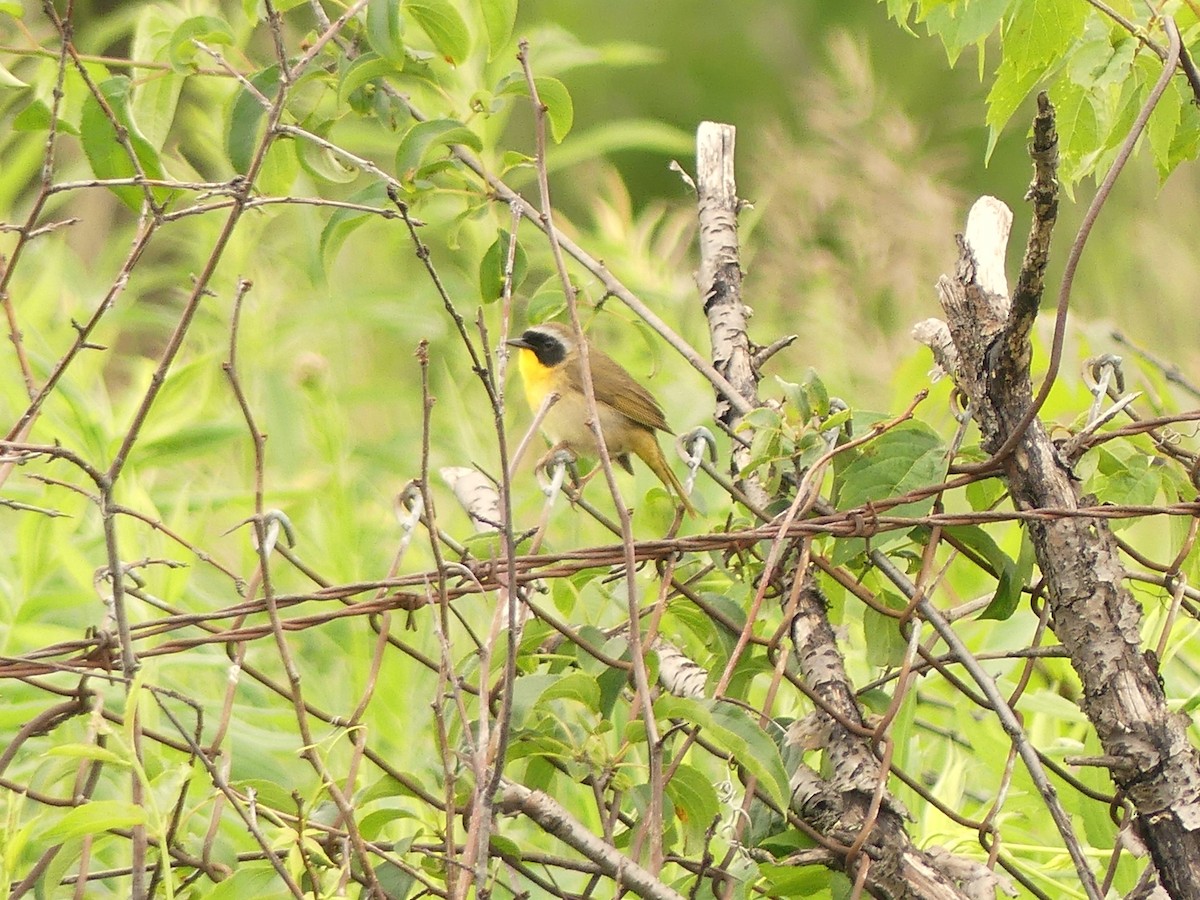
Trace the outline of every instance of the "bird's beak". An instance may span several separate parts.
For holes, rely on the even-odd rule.
[[[518,338],[505,341],[506,345],[523,349],[532,349],[530,344],[522,338]]]

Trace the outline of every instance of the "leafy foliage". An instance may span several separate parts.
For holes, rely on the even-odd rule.
[[[1062,140],[1062,178],[1067,185],[1104,171],[1128,133],[1137,110],[1145,104],[1158,74],[1167,41],[1162,18],[1155,9],[1140,3],[1101,8],[1068,0],[887,0],[888,13],[902,23],[916,22],[942,41],[952,64],[968,46],[978,48],[980,76],[984,75],[986,50],[994,42],[1000,53],[988,95],[989,157],[998,138],[1026,98],[1037,89],[1047,89],[1058,110],[1058,122]],[[1149,129],[1149,148],[1163,182],[1181,163],[1195,158],[1200,146],[1200,111],[1188,98],[1200,85],[1189,88],[1179,78],[1172,82],[1154,110]],[[1185,46],[1190,43],[1200,25],[1195,8],[1183,3],[1175,13]]]
[[[1067,891],[1077,877],[1058,833],[1026,808],[1039,791],[1028,771],[1003,767],[1012,745],[990,709],[918,658],[908,600],[875,562],[879,552],[953,612],[973,652],[990,656],[1041,751],[1052,758],[1095,750],[1073,673],[1055,652],[1023,654],[1040,631],[1027,601],[1038,579],[1027,534],[994,478],[942,491],[951,464],[983,456],[948,413],[948,385],[928,385],[922,359],[893,380],[911,415],[881,414],[836,398],[817,371],[794,369],[763,383],[768,400],[715,442],[722,463],[695,480],[705,517],[676,534],[671,503],[643,469],[632,483],[635,567],[614,546],[599,478],[583,493],[600,514],[538,493],[528,462],[507,475],[526,417],[503,373],[500,339],[525,323],[561,318],[573,293],[590,335],[655,391],[678,430],[711,419],[711,392],[617,296],[643,296],[695,346],[707,346],[692,279],[690,200],[643,204],[599,159],[626,152],[685,155],[691,136],[636,116],[590,127],[574,78],[585,67],[642,67],[657,51],[625,42],[590,46],[559,27],[530,28],[529,72],[517,65],[517,0],[262,4],[204,1],[79,14],[68,29],[54,14],[0,1],[0,17],[22,17],[19,37],[0,42],[0,193],[5,199],[0,291],[9,331],[0,383],[0,528],[0,769],[0,879],[17,893],[75,886],[90,896],[413,896],[454,892],[475,872],[462,848],[479,849],[484,882],[550,897],[594,890],[602,862],[565,846],[536,815],[478,816],[494,775],[547,795],[604,845],[686,895],[713,896],[724,878],[737,896],[848,896],[845,859],[810,865],[814,826],[797,811],[796,780],[835,779],[827,708],[786,648],[800,560],[818,565],[819,605],[843,639],[828,645],[872,718],[857,726],[893,760],[879,784],[915,812],[912,845],[943,841],[965,858],[988,859],[976,835],[1003,836],[999,859],[1030,896]],[[889,13],[938,34],[952,59],[998,32],[1002,56],[988,117],[995,137],[1036,84],[1047,82],[1058,105],[1069,178],[1096,172],[1122,137],[1156,73],[1146,47],[1078,2],[888,2]],[[1182,450],[1108,425],[1080,458],[1078,476],[1121,519],[1122,538],[1176,561],[1175,575],[1198,577],[1189,520],[1129,513],[1160,502],[1177,514],[1194,494]],[[1115,888],[1130,891],[1144,865],[1120,854],[1103,775],[1067,773],[1058,787],[1089,851],[1113,853]],[[804,485],[836,510],[805,509],[797,532],[781,537],[721,485],[731,447],[745,440],[750,472],[785,512]],[[1174,696],[1191,705],[1200,688],[1164,586],[1145,579],[1150,622]],[[589,196],[577,222],[555,209],[572,258],[560,274],[541,216],[509,187],[531,191],[536,164]],[[1147,139],[1164,175],[1195,150],[1187,91],[1172,84]],[[471,465],[505,486],[502,522],[469,519],[456,505],[455,467]],[[1056,387],[1045,413],[1076,434],[1092,397],[1074,382]],[[1150,361],[1130,375],[1157,413],[1177,407],[1176,387]],[[544,109],[552,158],[529,155],[530,81]],[[681,656],[695,666],[692,691],[669,689]],[[516,632],[509,605],[533,616]],[[921,666],[919,683],[896,671]]]

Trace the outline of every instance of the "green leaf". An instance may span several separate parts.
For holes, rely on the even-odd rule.
[[[11,71],[2,65],[0,65],[0,87],[7,88],[23,88],[29,86],[11,73]]]
[[[515,24],[518,7],[518,0],[479,0],[483,20],[489,43],[488,61],[493,60],[509,43]]]
[[[298,138],[295,142],[298,150],[297,157],[302,169],[319,182],[330,184],[347,184],[356,180],[360,173],[359,169],[349,164],[338,154],[328,147],[304,138]],[[331,122],[309,124],[308,130],[318,137],[325,138],[335,123]]]
[[[869,664],[881,668],[895,668],[903,662],[907,649],[907,644],[900,632],[897,619],[886,615],[866,606],[863,610],[863,624],[865,641],[866,659]],[[898,595],[885,591],[880,591],[878,595],[888,608],[902,610],[907,606],[904,599]]]
[[[157,438],[143,440],[141,452],[144,461],[154,460],[158,464],[180,461],[218,452],[221,446],[244,435],[246,430],[244,425],[217,421],[199,421],[173,429],[170,433]]]
[[[398,866],[389,860],[383,860],[375,865],[375,875],[386,896],[398,900],[406,900],[417,882],[416,876]],[[394,852],[403,853],[408,847],[397,848]]]
[[[360,818],[358,822],[358,829],[365,839],[372,841],[378,839],[384,827],[394,821],[402,819],[418,819],[416,815],[408,810],[396,807],[389,807],[376,810]]]
[[[232,875],[205,891],[206,900],[242,900],[247,897],[259,898],[259,900],[273,899],[279,886],[279,876],[272,865],[266,864],[243,863],[238,865]]]
[[[1050,97],[1056,108],[1058,133],[1062,136],[1060,153],[1064,179],[1072,183],[1090,172],[1089,156],[1093,162],[1100,143],[1100,128],[1092,97],[1088,90],[1068,80],[1060,80],[1050,88]]]
[[[654,704],[656,717],[684,720],[701,728],[707,738],[730,755],[735,764],[743,767],[758,780],[761,787],[779,808],[786,809],[790,790],[788,778],[777,746],[746,711],[733,705],[715,700],[697,700],[663,695]]]
[[[94,744],[69,743],[54,746],[45,751],[46,756],[58,756],[72,758],[90,759],[125,768],[129,766],[128,759],[109,749],[98,746]]]
[[[901,424],[863,445],[838,474],[838,503],[842,508],[853,509],[869,503],[904,494],[916,488],[938,483],[943,480],[947,463],[944,446],[939,435],[923,423],[910,421]],[[932,503],[931,499],[905,505],[906,514],[912,514],[914,509],[926,508]]]
[[[536,77],[535,84],[541,103],[545,106],[549,120],[551,133],[555,143],[561,143],[571,129],[573,122],[573,102],[564,84],[556,78],[546,77]]]
[[[571,129],[573,122],[573,102],[564,84],[557,78],[542,76],[533,79],[541,103],[546,109],[546,114],[549,121],[551,136],[556,143],[560,143]],[[529,96],[528,86],[524,78],[517,76],[510,76],[500,82],[498,89],[499,95],[510,95]]]
[[[227,154],[236,172],[244,174],[248,171],[262,135],[267,111],[255,94],[243,86],[235,97],[231,111],[230,125],[226,140]],[[250,84],[267,97],[271,88],[279,83],[279,69],[276,64],[250,77]]]
[[[1028,535],[1022,529],[1022,547],[1020,556],[1016,562],[999,547],[989,532],[978,526],[947,526],[945,532],[971,549],[986,561],[998,579],[997,589],[987,608],[978,617],[982,619],[1007,620],[1017,608],[1022,596],[1022,590],[1032,572],[1033,560],[1031,543],[1027,553]]]
[[[1116,446],[1097,450],[1097,477],[1090,482],[1089,488],[1102,502],[1117,505],[1140,505],[1147,506],[1153,504],[1163,483],[1157,466],[1153,465],[1153,458],[1132,446]],[[1119,530],[1132,524],[1137,520],[1128,519],[1112,521],[1113,530]]]
[[[22,19],[24,10],[22,0],[0,0],[0,14],[5,14],[18,19]]]
[[[998,478],[990,478],[972,482],[965,487],[965,495],[973,511],[991,510],[1005,493],[1007,489],[1004,481]]]
[[[430,39],[437,51],[446,61],[456,65],[462,62],[467,56],[470,50],[470,34],[466,24],[457,10],[448,0],[405,0],[404,9],[417,23]]]
[[[582,672],[573,672],[559,678],[544,691],[538,700],[539,704],[550,700],[561,699],[574,700],[592,711],[599,709],[600,697],[600,688],[595,678]]]
[[[552,277],[541,286],[529,300],[526,306],[526,319],[531,326],[558,318],[567,309],[567,302],[560,280],[556,277]]]
[[[336,209],[322,231],[319,244],[321,257],[324,267],[328,270],[342,245],[352,232],[367,222],[370,214],[350,209]],[[358,204],[383,208],[389,201],[386,195],[386,185],[374,181],[371,185],[348,198],[348,202]]]
[[[1169,151],[1166,168],[1160,175],[1160,183],[1181,163],[1195,159],[1200,151],[1200,109],[1193,102],[1184,102],[1180,110],[1180,123]]]
[[[690,839],[700,841],[720,811],[720,804],[710,777],[691,765],[684,763],[677,766],[672,777],[665,785],[666,794],[675,808],[675,814],[683,824]]]
[[[41,833],[41,839],[44,844],[58,843],[91,834],[99,834],[114,828],[127,828],[146,823],[145,810],[135,805],[119,801],[92,801],[69,811]]]
[[[272,142],[260,168],[255,183],[256,189],[266,196],[281,196],[290,194],[301,169],[298,148],[299,140],[277,140]]]
[[[492,302],[501,298],[504,290],[505,272],[511,240],[509,233],[505,230],[501,230],[497,238],[484,254],[479,266],[479,282],[481,299],[485,302]],[[518,240],[514,253],[511,290],[515,291],[524,281],[527,268],[527,254]]]
[[[850,509],[905,494],[916,488],[936,484],[944,479],[947,464],[944,447],[939,436],[921,422],[906,422],[865,444],[855,455],[842,454],[835,463],[835,497],[839,508]],[[832,557],[836,564],[843,564],[865,552],[867,545],[865,538],[841,538],[836,541]],[[918,516],[928,512],[934,502],[932,497],[891,508],[889,515]],[[871,538],[871,547],[881,550],[909,539],[905,532],[896,530]],[[868,415],[857,413],[854,420],[860,431]]]
[[[1003,49],[1005,62],[1010,62],[1020,71],[1027,71],[1055,59],[1063,58],[1067,51],[1082,33],[1086,17],[1087,5],[1076,0],[1021,0],[1003,30]]]
[[[374,51],[381,57],[391,61],[398,66],[403,66],[405,51],[403,40],[403,21],[400,16],[400,0],[369,0],[367,9],[366,28],[368,42]]]
[[[1171,79],[1153,111],[1147,126],[1147,133],[1155,164],[1162,181],[1173,169],[1171,151],[1176,134],[1182,120],[1182,109],[1186,102],[1177,80]]]
[[[210,46],[232,46],[235,40],[233,33],[225,20],[216,16],[206,15],[199,15],[187,19],[174,30],[169,41],[169,56],[171,64],[176,71],[186,73],[196,64],[197,55],[204,52],[193,42],[198,41]],[[212,62],[207,54],[203,54],[202,59]]]
[[[776,865],[768,863],[759,863],[758,870],[769,897],[829,897],[832,878],[830,871],[822,865]]]
[[[482,151],[482,143],[479,137],[460,121],[449,119],[438,119],[418,123],[411,128],[402,140],[396,154],[395,170],[399,178],[409,183],[415,179],[430,151],[435,148],[457,144],[468,146],[477,152]]]
[[[172,70],[141,74],[131,91],[132,112],[148,140],[159,150],[164,146],[174,118],[177,105],[185,79]],[[148,8],[138,16],[131,52],[133,59],[163,63],[169,61],[172,37],[181,14],[176,11],[159,5]]]
[[[367,83],[378,80],[388,75],[402,71],[402,64],[392,59],[382,57],[372,52],[367,52],[355,59],[342,73],[338,88],[338,97],[339,103],[345,102],[349,95]]]
[[[996,77],[988,94],[987,103],[988,108],[985,120],[989,128],[989,137],[985,155],[985,163],[989,159],[1001,132],[1014,113],[1043,75],[1042,68],[1022,69],[1005,57],[998,68]]]
[[[1011,0],[972,0],[965,4],[944,4],[932,10],[924,21],[930,34],[940,37],[946,50],[949,63],[953,66],[962,50],[973,44],[981,44],[999,24],[1010,6]]]
[[[90,93],[83,103],[80,130],[81,143],[96,178],[107,179],[128,178],[136,174],[137,170],[126,149],[116,138],[115,125],[123,128],[143,173],[149,178],[162,180],[165,176],[157,151],[141,133],[132,119],[129,108],[130,79],[124,76],[117,76],[100,83],[98,87],[115,120],[111,121],[98,99]],[[146,194],[138,187],[114,187],[113,192],[128,206],[137,213]],[[152,191],[156,201],[162,203],[171,195],[163,189]]]

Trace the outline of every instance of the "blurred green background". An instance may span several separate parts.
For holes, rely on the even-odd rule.
[[[909,351],[906,334],[913,320],[937,313],[931,284],[953,262],[953,233],[961,229],[971,200],[984,192],[1000,197],[1015,210],[1010,272],[1015,272],[1028,219],[1023,200],[1031,171],[1025,148],[1034,103],[1030,97],[1007,128],[986,165],[985,98],[998,51],[983,59],[968,49],[951,69],[941,44],[915,25],[909,34],[887,18],[881,3],[730,2],[649,4],[617,0],[600,16],[587,4],[533,0],[522,4],[519,29],[554,21],[589,42],[636,41],[657,50],[655,62],[629,69],[593,67],[571,73],[579,129],[622,117],[658,119],[690,132],[704,118],[737,125],[739,193],[756,204],[744,246],[749,301],[770,325],[754,336],[765,343],[781,328],[803,336],[789,358],[850,382],[880,400],[879,379]],[[1095,321],[1101,341],[1110,321],[1140,343],[1190,368],[1195,364],[1194,286],[1200,274],[1187,239],[1196,210],[1197,182],[1193,168],[1184,166],[1162,189],[1146,156],[1140,154],[1123,176],[1092,236],[1072,295],[1076,322]],[[663,155],[633,151],[614,155],[636,207],[651,202],[686,203],[685,191]],[[1095,185],[1084,184],[1063,201],[1048,292],[1056,291],[1063,259]],[[587,184],[573,179],[572,197],[581,207],[590,199]]]

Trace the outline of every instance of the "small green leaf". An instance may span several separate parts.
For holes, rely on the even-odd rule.
[[[743,767],[758,779],[760,785],[779,808],[786,809],[790,791],[788,778],[778,747],[747,713],[741,708],[715,700],[697,700],[662,695],[654,704],[656,716],[684,720],[700,727],[707,738],[730,755],[734,763]]]
[[[460,121],[448,119],[438,119],[418,123],[412,127],[402,140],[396,154],[395,171],[402,180],[412,183],[430,151],[436,147],[458,144],[467,146],[478,152],[482,150],[482,143],[479,137]]]
[[[541,695],[538,702],[542,703],[550,700],[561,699],[573,700],[594,711],[598,709],[600,700],[600,689],[595,678],[582,672],[572,672],[558,679],[545,690]]]
[[[479,0],[483,20],[489,43],[488,61],[493,60],[509,43],[515,24],[518,7],[518,0]]]
[[[903,662],[907,649],[907,644],[900,632],[897,619],[886,615],[866,606],[863,610],[863,622],[866,658],[870,665],[880,668],[895,668]],[[903,610],[906,604],[903,598],[898,595],[885,591],[880,591],[878,596],[889,609]]]
[[[364,85],[390,75],[402,71],[402,64],[372,52],[367,52],[355,59],[342,74],[338,88],[339,103],[344,102],[350,94]]]
[[[691,765],[684,763],[677,766],[672,777],[665,786],[666,793],[675,808],[675,814],[683,824],[689,837],[697,841],[701,840],[709,827],[720,812],[720,804],[710,777]]]
[[[448,0],[405,0],[404,9],[416,22],[430,39],[437,51],[446,61],[456,65],[462,62],[467,56],[470,50],[470,34],[466,24],[457,10]]]
[[[1117,505],[1136,505],[1147,506],[1153,504],[1163,483],[1158,467],[1153,465],[1151,458],[1134,447],[1115,444],[1110,447],[1097,450],[1097,462],[1098,476],[1091,481],[1089,488],[1102,502]],[[1136,520],[1124,520],[1112,522],[1113,529],[1118,530],[1131,524]]]
[[[536,77],[535,84],[541,103],[545,106],[550,124],[551,135],[556,143],[561,143],[571,129],[573,122],[573,102],[565,85],[556,78],[544,77]]]
[[[120,801],[92,801],[69,811],[42,832],[41,839],[44,844],[58,843],[91,834],[99,834],[111,829],[124,828],[145,824],[146,818],[144,808]]]
[[[817,865],[776,865],[768,863],[760,863],[757,870],[770,897],[837,897],[850,896],[852,884],[842,875],[838,884],[837,877],[840,873],[831,873],[827,868]],[[838,893],[831,893],[831,883],[839,889]]]
[[[375,864],[375,875],[386,896],[398,900],[407,900],[417,882],[416,876],[397,865],[393,862],[385,859]],[[402,855],[407,851],[407,846],[399,846],[392,851],[398,855]]]
[[[14,75],[4,66],[0,64],[0,87],[7,88],[23,88],[29,86],[25,83]]]
[[[399,66],[403,65],[405,50],[403,39],[403,21],[400,16],[400,0],[368,0],[366,26],[368,43],[380,57],[391,61]]]
[[[479,280],[481,299],[485,302],[492,302],[501,298],[504,292],[505,274],[511,240],[509,233],[502,229],[497,239],[486,251],[480,263],[479,272]],[[525,279],[527,266],[527,254],[518,240],[514,252],[511,290],[515,291]]]
[[[347,184],[356,180],[360,173],[357,168],[349,164],[338,154],[329,148],[304,138],[299,138],[296,142],[298,152],[297,157],[301,168],[319,182],[330,184]],[[326,122],[318,124],[309,124],[309,131],[319,137],[324,138],[332,128],[333,123]]]
[[[143,440],[141,452],[145,460],[153,459],[160,464],[180,461],[216,451],[222,445],[245,434],[245,426],[231,422],[201,421],[175,429],[162,437]]]
[[[265,120],[266,110],[256,95],[247,88],[242,87],[236,96],[231,110],[230,125],[226,140],[226,150],[235,171],[244,174],[249,170],[258,143],[261,139]],[[254,75],[250,80],[251,85],[258,90],[260,94],[269,95],[270,89],[279,83],[279,66],[274,65]]]
[[[1015,612],[1021,600],[1023,588],[1029,579],[1033,564],[1032,547],[1027,554],[1028,535],[1022,532],[1022,548],[1020,558],[1016,561],[1003,551],[988,532],[978,526],[948,526],[945,530],[947,534],[971,549],[986,561],[998,579],[997,589],[987,608],[978,617],[982,619],[1006,620]]]
[[[962,50],[974,44],[981,44],[999,24],[1011,5],[1010,0],[974,0],[964,5],[958,4],[944,4],[930,11],[924,22],[930,34],[940,37],[946,50],[949,63],[953,66]]]
[[[273,896],[272,892],[279,886],[278,875],[274,867],[268,864],[257,864],[250,863],[238,865],[232,875],[205,891],[206,900],[242,900],[247,897],[267,898]]]
[[[45,756],[58,756],[74,758],[90,759],[122,767],[128,767],[128,760],[111,750],[92,744],[69,743],[54,746],[45,751]]]
[[[916,488],[938,483],[943,480],[947,463],[944,446],[939,435],[923,423],[911,421],[899,425],[865,444],[838,473],[838,503],[842,508],[851,509],[876,501],[904,494]],[[932,499],[905,505],[908,514],[917,509],[927,509]]]
[[[547,280],[528,301],[526,308],[526,317],[529,324],[533,325],[556,319],[567,309],[567,301],[559,280],[557,277]]]
[[[1150,118],[1147,128],[1148,137],[1156,167],[1162,181],[1173,169],[1171,149],[1178,129],[1182,120],[1182,112],[1185,100],[1177,83],[1173,78],[1163,93]]]
[[[1058,131],[1061,137],[1061,158],[1065,177],[1072,182],[1087,175],[1090,168],[1087,164],[1088,156],[1094,158],[1100,139],[1098,120],[1090,91],[1067,80],[1061,80],[1051,87],[1049,94],[1056,110]]]
[[[98,88],[115,120],[111,122],[104,107],[94,95],[90,94],[84,99],[80,129],[81,143],[96,178],[107,179],[128,178],[138,173],[126,147],[116,138],[115,129],[119,125],[125,132],[130,146],[145,176],[154,179],[163,179],[165,174],[157,152],[138,129],[132,118],[129,108],[130,79],[124,76],[116,76],[100,83]],[[113,192],[128,206],[136,212],[140,209],[145,193],[137,187],[114,187]],[[170,192],[157,188],[153,193],[157,202],[165,202]]]
[[[197,41],[209,46],[230,46],[235,42],[235,38],[227,22],[221,18],[209,15],[199,15],[187,19],[174,30],[169,41],[169,56],[172,66],[177,72],[186,73],[196,64],[197,55],[204,52],[195,45]],[[204,54],[202,59],[212,61],[208,55]]]
[[[533,79],[541,103],[546,109],[546,114],[549,121],[551,135],[556,143],[560,143],[571,129],[573,122],[573,103],[565,85],[557,78],[543,76]],[[510,75],[500,81],[497,91],[501,95],[529,96],[528,86],[525,79],[517,75]]]
[[[1007,489],[1004,481],[998,478],[989,478],[972,482],[966,486],[965,493],[966,498],[972,510],[977,512],[992,509],[995,505],[1005,494]]]
[[[334,211],[321,234],[319,246],[324,267],[328,270],[339,249],[351,233],[366,222],[369,213],[342,208]],[[374,182],[369,186],[350,197],[348,201],[360,205],[384,207],[389,202],[386,193],[386,188],[382,183]]]
[[[0,0],[0,14],[5,14],[18,19],[23,18],[24,9],[21,0]]]
[[[1052,60],[1064,57],[1067,51],[1082,33],[1086,17],[1087,5],[1076,0],[1026,0],[1017,4],[1003,31],[1003,49],[1005,61],[1011,61],[1019,71],[1032,69]]]
[[[366,840],[374,841],[379,837],[384,827],[394,821],[402,819],[416,819],[417,815],[405,809],[394,807],[388,807],[383,809],[376,810],[360,818],[358,822],[358,829]]]
[[[131,90],[132,113],[148,140],[159,150],[166,144],[185,79],[175,71],[146,72],[138,78]],[[178,11],[158,5],[144,10],[138,17],[131,49],[131,58],[162,63],[169,62],[172,37],[181,16]]]
[[[989,137],[985,155],[985,163],[989,159],[999,137],[1005,126],[1014,113],[1043,75],[1042,68],[1022,69],[1005,57],[997,70],[996,77],[988,94],[987,101],[988,108],[985,120],[989,128]]]

